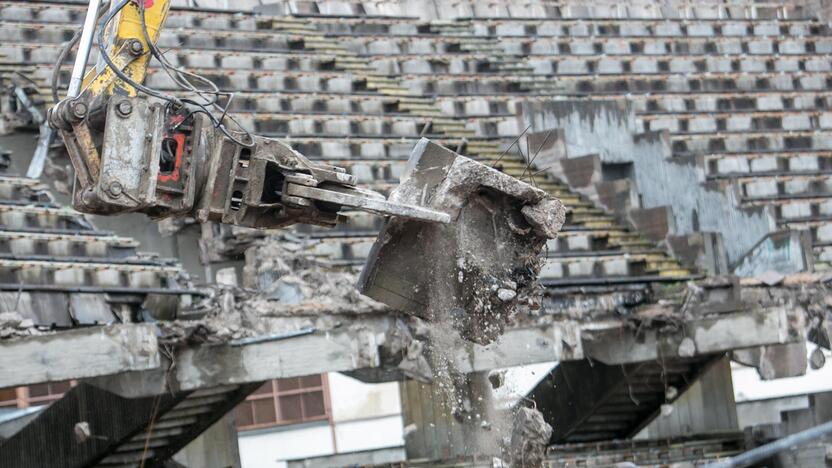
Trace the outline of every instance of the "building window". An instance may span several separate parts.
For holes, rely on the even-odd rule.
[[[0,408],[18,408],[18,399],[17,394],[18,392],[16,388],[6,388],[4,389],[0,389]]]
[[[280,425],[321,420],[328,420],[329,412],[326,375],[315,375],[303,377],[274,380],[265,383],[236,408],[235,413],[236,426],[240,429],[252,429]]]
[[[74,381],[62,381],[39,384],[23,387],[0,389],[0,408],[22,408],[45,405],[61,398],[65,392],[69,390],[74,385]]]

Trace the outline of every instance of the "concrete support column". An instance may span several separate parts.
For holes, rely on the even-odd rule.
[[[716,362],[670,406],[670,409],[662,412],[640,433],[638,437],[657,438],[665,438],[698,434],[739,431],[729,357],[725,356]]]
[[[400,388],[405,430],[405,445],[408,460],[423,459],[433,460],[469,456],[500,456],[500,440],[503,435],[509,436],[510,422],[502,421],[501,414],[495,411],[492,390],[485,371],[468,375],[466,383],[459,386],[453,397],[448,391],[446,387],[437,382],[430,384],[409,380],[401,383]],[[454,411],[455,405],[461,411]]]
[[[234,421],[234,412],[230,412],[210,428],[175,455],[173,460],[187,467],[222,468],[240,468],[241,464],[238,443],[238,436]]]

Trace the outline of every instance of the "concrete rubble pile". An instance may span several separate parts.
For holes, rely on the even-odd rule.
[[[16,312],[11,311],[0,313],[0,340],[5,339],[33,336],[39,335],[44,333],[36,327],[31,319],[26,319]]]
[[[355,288],[356,274],[327,265],[309,252],[311,243],[290,235],[274,235],[260,240],[247,252],[244,278],[248,281],[243,287],[215,285],[208,289],[209,295],[195,303],[184,315],[205,315],[197,320],[180,320],[157,323],[163,330],[163,341],[191,343],[219,343],[253,337],[291,332],[303,329],[325,330],[340,327],[348,316],[389,313],[388,307],[358,293]]]

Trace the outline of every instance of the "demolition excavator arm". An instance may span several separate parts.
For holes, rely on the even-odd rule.
[[[67,97],[56,104],[49,112],[49,125],[60,132],[75,170],[76,180],[72,203],[78,211],[96,214],[142,212],[154,217],[191,216],[200,221],[214,221],[256,228],[276,228],[298,223],[333,226],[343,219],[338,212],[348,208],[447,224],[449,215],[423,207],[389,202],[382,195],[357,187],[356,180],[343,169],[311,161],[282,142],[249,133],[237,125],[226,110],[234,94],[220,91],[210,80],[170,65],[156,45],[170,6],[170,0],[117,0],[106,10],[99,0],[91,0],[80,42]],[[152,89],[143,84],[150,58],[154,58],[184,91],[175,95]],[[93,39],[99,44],[99,64],[86,71]]]

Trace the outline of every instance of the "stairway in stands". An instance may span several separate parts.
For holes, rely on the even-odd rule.
[[[189,392],[173,393],[137,398],[125,398],[89,384],[80,383],[47,408],[33,421],[0,445],[0,458],[5,466],[22,468],[49,467],[152,467],[161,465],[215,423],[261,385],[260,383],[227,386]]]
[[[581,443],[608,440],[632,438],[659,414],[662,405],[671,403],[702,375],[711,363],[715,362],[720,357],[708,355],[685,359],[676,359],[620,365],[609,365],[588,360],[561,362],[528,395],[554,430],[552,442],[557,444],[568,443]]]

